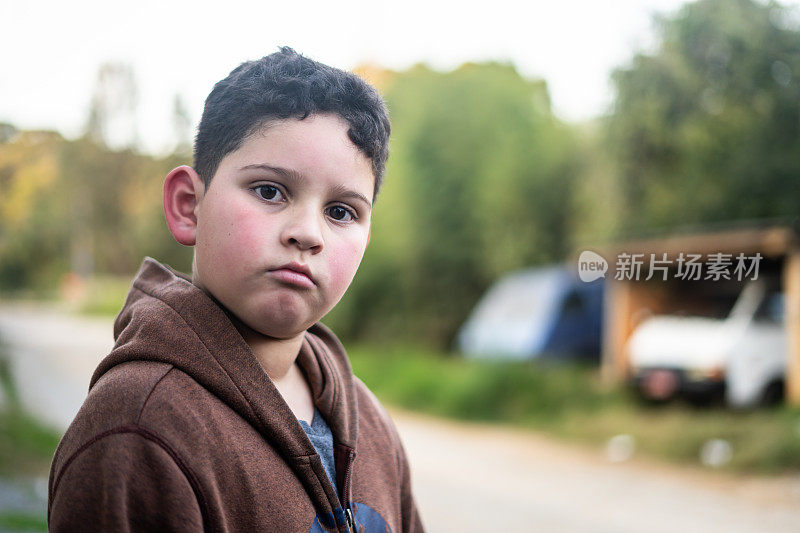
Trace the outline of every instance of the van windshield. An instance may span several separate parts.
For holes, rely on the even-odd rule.
[[[775,292],[767,295],[762,302],[754,315],[754,319],[761,322],[766,322],[779,324],[783,322],[784,316],[784,298],[783,293]]]
[[[679,310],[676,314],[684,316],[690,316],[717,319],[721,320],[727,318],[730,314],[737,299],[737,294],[717,294],[707,296],[706,298],[691,300],[691,306],[686,306]]]

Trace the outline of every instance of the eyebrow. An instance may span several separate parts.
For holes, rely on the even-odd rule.
[[[304,181],[305,177],[300,173],[293,169],[289,169],[280,167],[276,167],[263,163],[261,164],[254,164],[243,166],[238,170],[247,170],[256,169],[265,170],[296,181]]]
[[[372,207],[371,202],[362,194],[356,191],[351,190],[341,185],[338,185],[333,188],[335,194],[342,197],[358,199],[362,201],[370,208]]]
[[[292,181],[304,181],[307,179],[301,173],[293,169],[289,169],[281,167],[277,167],[262,163],[260,164],[254,164],[243,166],[238,170],[249,170],[256,169],[263,170],[274,173]],[[347,188],[340,184],[334,187],[333,191],[336,195],[348,198],[358,199],[362,201],[371,208],[372,204],[364,195],[356,191]]]

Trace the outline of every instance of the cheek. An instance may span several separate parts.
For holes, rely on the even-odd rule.
[[[225,209],[218,209],[207,218],[203,246],[207,255],[218,267],[223,267],[230,272],[235,272],[247,267],[249,262],[256,257],[255,253],[259,247],[259,240],[263,241],[264,228],[259,226],[258,218],[244,207],[227,204]]]
[[[366,245],[366,238],[358,240],[348,241],[339,246],[336,253],[331,254],[329,262],[329,271],[331,279],[331,286],[338,292],[343,293],[347,288],[351,282],[358,268],[364,253]]]
[[[239,261],[248,262],[259,257],[258,251],[263,247],[266,235],[265,234],[268,230],[257,213],[252,213],[243,211],[239,211],[237,216],[231,221],[225,237],[231,245],[232,248],[231,253],[237,257]]]

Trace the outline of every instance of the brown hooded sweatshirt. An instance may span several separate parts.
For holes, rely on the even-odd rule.
[[[310,385],[315,404],[330,427],[334,440],[334,456],[338,487],[333,486],[311,441],[221,306],[182,275],[146,257],[114,326],[115,347],[93,374],[87,399],[57,448],[50,472],[48,516],[50,531],[228,531],[257,532],[354,531],[418,532],[423,530],[411,492],[407,459],[394,425],[375,397],[352,373],[345,351],[333,333],[320,323],[309,328],[297,360]]]

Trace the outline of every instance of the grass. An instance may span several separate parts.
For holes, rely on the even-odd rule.
[[[0,511],[0,531],[11,531],[15,532],[32,531],[47,531],[47,524],[46,517],[39,514],[10,511]]]
[[[131,286],[133,275],[129,276],[97,275],[85,280],[73,275],[64,277],[60,286],[37,288],[25,288],[12,291],[0,291],[0,301],[15,302],[27,302],[49,304],[85,315],[96,316],[115,317],[121,310]]]
[[[0,411],[0,476],[15,477],[25,475],[46,476],[49,470],[49,466],[60,438],[58,433],[42,424],[18,408],[6,407]]]
[[[132,277],[96,276],[85,282],[85,289],[78,302],[78,312],[83,314],[114,317],[120,312],[131,286]]]
[[[723,439],[731,445],[733,452],[731,460],[720,468],[735,472],[767,474],[800,472],[800,409],[784,407],[747,411],[731,411],[720,407],[701,409],[678,403],[662,406],[641,404],[625,386],[605,386],[600,380],[597,370],[588,366],[539,365],[528,362],[496,362],[469,360],[415,348],[379,349],[361,346],[349,350],[355,373],[385,402],[404,408],[457,419],[498,422],[542,431],[566,440],[603,447],[615,435],[630,435],[636,444],[637,453],[680,463],[699,465],[701,448],[711,439]]]

